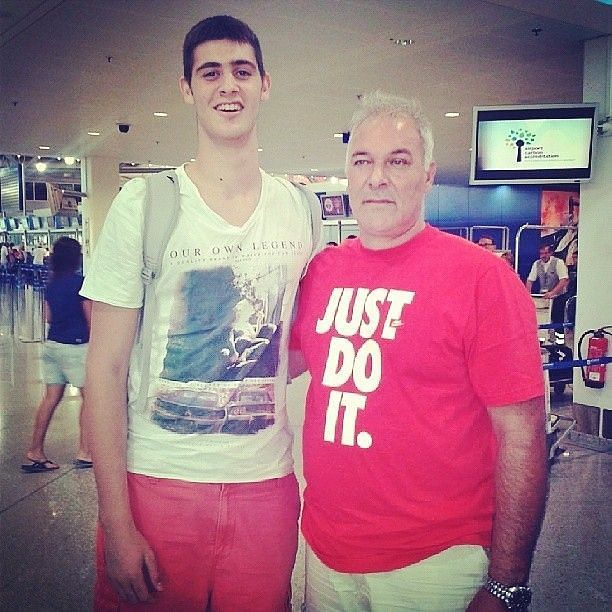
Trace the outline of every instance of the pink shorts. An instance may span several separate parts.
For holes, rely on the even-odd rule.
[[[235,612],[243,610],[268,612],[291,610],[291,577],[297,550],[299,505],[298,486],[294,474],[262,482],[221,484],[196,483],[128,474],[128,487],[132,511],[136,525],[155,553],[164,590],[156,594],[154,603],[133,605],[120,601],[106,575],[102,530],[98,527],[97,548],[97,575],[94,606],[96,611],[139,610],[170,610],[174,612],[212,609],[216,612]]]

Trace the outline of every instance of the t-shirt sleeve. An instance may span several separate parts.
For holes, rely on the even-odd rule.
[[[565,263],[562,259],[559,259],[557,263],[557,269],[556,267],[557,274],[560,280],[566,279],[569,278],[567,267]]]
[[[532,266],[530,272],[527,278],[528,281],[534,282],[537,278],[537,269],[536,264],[537,266],[537,261],[532,264]]]
[[[144,291],[141,279],[141,272],[143,265],[143,208],[146,186],[144,179],[138,178],[127,182],[113,201],[98,239],[81,290],[81,295],[86,298],[116,306],[136,309],[142,305]]]
[[[501,262],[483,273],[478,282],[472,312],[469,318],[465,347],[469,374],[472,385],[482,402],[488,407],[509,405],[543,395],[544,391],[542,362],[537,331],[537,321],[533,301],[515,273]]]

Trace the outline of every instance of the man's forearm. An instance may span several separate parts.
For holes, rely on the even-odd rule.
[[[113,307],[95,301],[92,312],[92,329],[88,354],[86,387],[88,396],[87,416],[89,437],[98,492],[99,516],[103,528],[108,529],[133,526],[127,490],[126,452],[127,442],[127,380],[130,354],[138,318],[138,311]]]
[[[494,579],[504,584],[513,585],[524,583],[528,579],[532,556],[539,532],[544,511],[547,486],[547,459],[545,433],[545,420],[542,397],[524,404],[532,404],[533,409],[522,422],[522,426],[495,427],[498,440],[498,453],[496,471],[496,495],[489,574]],[[509,408],[496,409],[502,411]]]
[[[567,277],[566,279],[562,279],[556,284],[554,288],[549,291],[553,298],[561,294],[565,289],[569,283],[569,279]]]
[[[118,384],[118,379],[99,371],[96,374],[96,383],[91,385],[88,391],[89,404],[88,415],[89,442],[93,461],[98,494],[99,518],[103,529],[129,525],[132,521],[127,492],[126,464],[127,419],[126,412],[125,385]]]

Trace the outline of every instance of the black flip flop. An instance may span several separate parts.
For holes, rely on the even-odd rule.
[[[59,469],[60,466],[49,460],[41,461],[30,460],[30,464],[22,464],[21,467],[22,470],[27,473],[38,473],[52,471]]]
[[[73,463],[74,463],[74,466],[78,469],[83,469],[92,468],[93,466],[93,462],[91,461],[80,459],[75,459]]]

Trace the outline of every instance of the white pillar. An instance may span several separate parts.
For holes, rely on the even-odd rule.
[[[87,193],[87,198],[84,199],[82,211],[83,217],[83,249],[84,271],[87,271],[88,261],[104,222],[107,213],[114,198],[120,189],[121,183],[119,172],[119,160],[114,158],[100,157],[87,157],[82,164],[82,179],[83,191]]]
[[[579,232],[578,282],[575,338],[576,342],[585,330],[597,328],[612,324],[612,224],[612,134],[596,136],[593,179],[581,185]],[[597,102],[599,106],[599,118],[603,119],[610,116],[610,85],[612,81],[612,36],[586,42],[583,102]],[[607,368],[607,382],[603,389],[585,388],[579,369],[574,369],[574,402],[612,410],[612,363]],[[608,354],[612,354],[612,338],[609,339],[611,348]],[[586,342],[583,342],[583,353],[586,353]],[[577,357],[577,345],[574,353]]]

